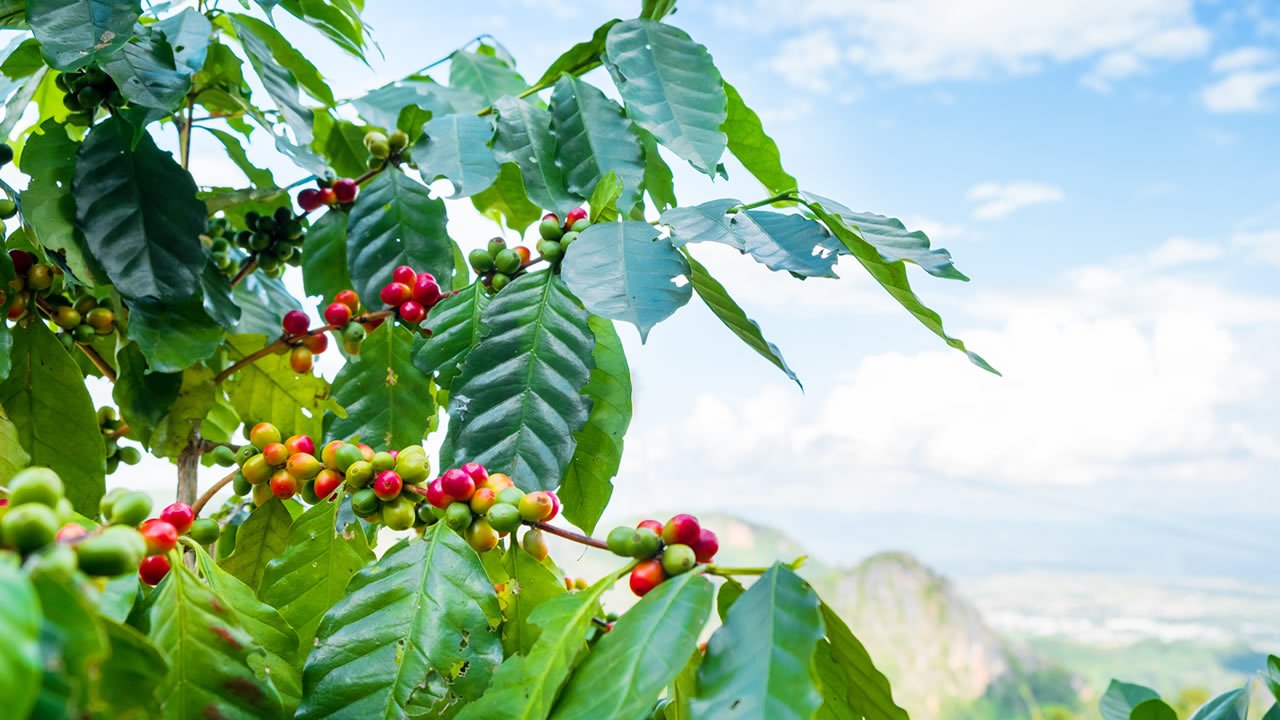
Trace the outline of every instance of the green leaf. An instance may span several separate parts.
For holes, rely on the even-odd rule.
[[[449,86],[470,91],[483,98],[486,103],[492,103],[501,97],[508,95],[514,96],[524,90],[527,84],[523,77],[510,66],[493,56],[467,51],[457,51],[451,56],[449,72]]]
[[[9,418],[3,407],[0,405],[0,484],[4,484],[21,469],[27,467],[31,458],[21,445],[21,441],[17,428]]]
[[[498,595],[503,621],[501,632],[504,652],[507,657],[515,654],[528,655],[539,633],[529,622],[529,615],[543,603],[566,593],[563,579],[545,565],[530,555],[513,540],[503,556],[503,566],[508,578]]]
[[[567,189],[564,175],[556,160],[556,140],[551,129],[552,117],[549,111],[527,101],[508,96],[498,99],[494,106],[498,116],[497,129],[493,144],[495,156],[500,163],[513,163],[518,166],[528,197],[542,208],[563,215],[579,205],[583,197],[572,193]]]
[[[1189,720],[1246,720],[1250,702],[1249,687],[1246,683],[1245,687],[1225,692],[1218,695],[1211,699],[1192,714]]]
[[[492,298],[481,283],[475,282],[463,288],[455,295],[444,299],[434,307],[428,317],[426,327],[431,334],[427,339],[415,341],[413,363],[425,374],[435,373],[438,386],[446,391],[450,389],[460,367],[480,340],[482,328],[481,319]]]
[[[106,629],[86,588],[75,583],[71,575],[46,566],[34,568],[30,577],[39,600],[42,618],[40,641],[43,669],[43,680],[35,709],[31,713],[32,718],[74,718],[91,715],[100,684],[98,668],[107,658],[109,651]]]
[[[303,105],[299,96],[299,83],[293,72],[277,58],[267,40],[258,34],[258,28],[246,22],[244,16],[232,16],[231,21],[236,33],[249,59],[273,103],[278,109],[300,145],[308,145],[313,138],[312,129],[312,112]]]
[[[136,146],[131,148],[132,131],[119,119],[110,119],[95,125],[78,151],[73,184],[77,223],[86,238],[89,250],[103,265],[107,275],[126,298],[154,297],[159,300],[174,302],[190,298],[195,292],[206,260],[198,238],[206,224],[206,210],[196,198],[196,187],[189,173],[178,165],[169,153],[161,151],[146,132]]]
[[[194,431],[215,404],[215,390],[212,371],[202,366],[194,366],[183,372],[180,390],[166,417],[157,427],[151,438],[151,449],[154,454],[176,460],[187,446]]]
[[[184,65],[180,66],[166,37],[161,33],[149,29],[134,37],[104,63],[103,68],[115,82],[123,96],[130,102],[143,107],[158,110],[166,114],[174,110],[182,102],[191,86],[192,70]]]
[[[147,363],[137,343],[127,343],[117,354],[118,368],[117,379],[112,388],[112,397],[119,409],[122,419],[130,428],[128,436],[149,448],[155,427],[164,420],[170,408],[177,398],[182,384],[182,376],[178,373],[148,372]]]
[[[212,25],[203,13],[194,8],[188,7],[180,12],[157,21],[152,28],[163,34],[172,50],[177,67],[186,70],[189,77],[204,70],[211,40]]]
[[[594,31],[590,40],[575,44],[555,60],[547,69],[535,85],[539,87],[550,87],[563,73],[582,74],[601,65],[601,56],[605,50],[606,38],[612,27],[622,21],[615,18],[604,23]]]
[[[429,183],[442,177],[450,180],[454,187],[454,192],[449,198],[469,197],[487,188],[498,178],[499,166],[488,144],[495,130],[489,119],[470,114],[451,114],[435,117],[424,125],[422,136],[413,144],[412,153],[423,180]]]
[[[367,40],[364,25],[360,16],[360,10],[363,6],[363,0],[280,0],[279,5],[291,14],[317,29],[342,49],[364,61],[363,49]],[[264,0],[258,4],[276,4],[270,0]]]
[[[101,677],[100,688],[102,699],[110,709],[109,716],[115,720],[147,720],[152,717],[159,702],[155,691],[168,672],[168,661],[146,637],[134,627],[110,620],[104,620],[102,624],[110,647],[110,658],[100,667]]]
[[[158,372],[178,372],[213,355],[221,344],[226,332],[225,328],[208,314],[201,296],[194,296],[181,301],[173,302],[144,298],[126,301],[130,310],[127,336],[139,346],[152,369]]]
[[[797,180],[783,169],[777,145],[765,132],[757,114],[745,104],[739,92],[727,82],[723,82],[727,102],[727,116],[722,128],[727,136],[728,149],[754,177],[758,179],[772,194],[797,189]]]
[[[1127,720],[1177,720],[1177,712],[1162,700],[1154,698],[1143,701],[1135,706],[1129,716]]]
[[[922,231],[908,232],[900,220],[870,213],[857,213],[831,200],[809,193],[804,193],[806,199],[823,205],[828,212],[838,217],[871,247],[863,248],[864,253],[874,249],[884,263],[903,261],[914,263],[935,277],[968,281],[967,277],[954,266],[950,253],[943,248],[931,249],[929,237]]]
[[[741,231],[733,226],[734,215],[727,211],[743,204],[738,200],[729,198],[706,201],[697,205],[672,208],[662,213],[659,222],[671,228],[672,242],[678,247],[701,242],[715,242],[727,245],[745,253],[746,247],[744,235],[746,231]]]
[[[676,0],[643,0],[642,5],[641,17],[647,19],[657,21],[676,10]]]
[[[299,666],[299,637],[275,608],[259,600],[252,589],[240,580],[218,566],[202,547],[192,543],[186,546],[195,554],[198,572],[216,595],[230,606],[238,616],[244,628],[263,649],[266,668],[273,683],[282,696],[285,714],[290,715],[301,698],[301,676]]]
[[[875,666],[865,649],[835,612],[824,602],[821,606],[823,624],[826,629],[827,639],[819,643],[816,660],[821,681],[824,703],[818,714],[818,718],[846,717],[849,709],[853,711],[853,716],[873,720],[908,720],[908,714],[894,703],[888,680]]]
[[[17,718],[25,718],[33,705],[40,685],[41,671],[39,645],[38,641],[41,622],[41,610],[36,593],[27,577],[11,561],[0,561],[0,632],[6,640],[0,647],[0,691],[5,699],[7,711]]]
[[[385,322],[370,333],[362,345],[360,355],[347,363],[335,378],[333,386],[334,399],[346,408],[347,418],[333,418],[326,423],[325,437],[332,439],[358,438],[376,447],[399,448],[420,442],[435,411],[428,376],[413,363],[414,332],[394,322]]]
[[[26,0],[0,0],[0,28],[9,29],[27,29],[28,27],[25,16],[26,4]],[[32,39],[32,43],[36,42]]]
[[[602,637],[574,674],[551,715],[552,720],[593,720],[599,718],[644,718],[660,693],[680,672],[695,649],[699,634],[707,620],[712,605],[713,587],[705,577],[691,572],[667,580],[646,595],[616,623],[613,629]]]
[[[728,141],[721,128],[726,119],[726,98],[720,75],[705,47],[695,42],[683,30],[654,20],[636,19],[617,24],[608,32],[605,59],[631,118],[679,156],[708,176],[714,177]]]
[[[678,204],[674,188],[674,179],[671,169],[660,155],[656,140],[653,135],[642,130],[640,134],[644,153],[645,168],[644,177],[644,186],[656,210],[661,213]]]
[[[232,404],[244,423],[270,422],[276,425],[284,435],[304,434],[319,438],[324,411],[341,412],[342,408],[331,396],[331,388],[323,379],[310,373],[301,375],[293,371],[286,354],[269,354],[242,368],[227,381],[226,388]],[[265,337],[258,335],[236,335],[227,340],[229,359],[239,360],[267,345]]]
[[[363,139],[371,128],[343,120],[336,120],[328,112],[315,112],[313,125],[314,139],[311,144],[311,148],[324,157],[338,177],[358,177],[368,169],[368,152],[363,143]]]
[[[673,208],[663,213],[659,221],[672,228],[672,243],[679,247],[696,242],[718,242],[747,253],[759,262],[776,271],[787,271],[802,277],[836,277],[834,266],[837,259],[835,253],[827,251],[831,243],[830,233],[819,223],[803,216],[756,210],[729,211],[742,203],[733,199],[720,199],[689,207]]]
[[[292,501],[286,502],[273,498],[261,506],[255,507],[236,533],[236,550],[218,563],[223,569],[255,591],[259,588],[268,563],[283,553],[288,545],[289,530],[299,505]]]
[[[575,436],[576,446],[558,492],[565,518],[588,534],[592,533],[612,494],[613,488],[612,479],[617,475],[623,451],[624,437],[632,417],[632,389],[630,372],[621,342],[611,321],[594,315],[587,320],[595,339],[592,357],[594,365],[588,382],[581,392],[591,400],[591,410],[585,425]]]
[[[457,720],[483,720],[500,717],[509,720],[542,720],[549,715],[558,693],[568,678],[578,658],[585,653],[587,633],[591,630],[592,621],[600,609],[600,599],[632,566],[628,565],[602,579],[586,590],[571,594],[565,593],[542,604],[529,616],[529,624],[541,630],[528,654],[510,656],[499,667],[490,686],[479,700],[463,709]]]
[[[1267,665],[1263,675],[1263,679],[1267,687],[1279,704],[1280,702],[1280,658],[1275,655],[1269,655],[1267,661]]]
[[[489,188],[471,197],[472,203],[481,214],[499,224],[503,224],[520,235],[532,224],[538,221],[542,214],[541,208],[529,201],[518,166],[512,163],[506,163],[501,166],[497,178]]]
[[[1144,686],[1119,681],[1113,679],[1100,700],[1099,707],[1103,720],[1128,720],[1134,708],[1145,701],[1153,699],[1160,699],[1158,693]]]
[[[644,163],[639,139],[621,108],[598,89],[577,78],[565,75],[557,82],[551,98],[551,110],[557,143],[556,160],[563,173],[570,193],[585,197],[590,195],[599,181],[611,169],[623,183],[622,207],[630,207],[639,201],[644,172]]]
[[[697,694],[690,706],[691,718],[714,718],[737,714],[743,717],[794,718],[801,720],[812,718],[822,701],[813,672],[812,662],[817,645],[824,635],[818,597],[811,586],[784,565],[776,563],[734,603],[723,626],[712,635],[697,676]]]
[[[786,363],[777,347],[765,339],[761,329],[755,321],[749,318],[728,293],[724,286],[709,273],[706,268],[691,255],[688,250],[684,249],[684,254],[689,263],[691,270],[689,277],[694,290],[721,322],[743,341],[748,346],[781,370],[803,390],[803,386],[797,376]]]
[[[262,649],[242,626],[239,614],[199,581],[183,562],[174,561],[172,569],[153,597],[150,612],[150,638],[170,661],[170,670],[160,690],[162,717],[177,720],[198,717],[239,718],[277,718],[282,716],[281,699],[269,678],[260,676],[253,668],[264,661]]]
[[[737,600],[745,591],[744,586],[738,581],[731,577],[725,577],[717,595],[716,606],[717,610],[717,614],[722,623],[727,619],[729,610]]]
[[[196,125],[196,127],[212,134],[223,146],[229,159],[242,171],[250,182],[258,188],[273,190],[275,186],[275,180],[270,170],[259,168],[250,161],[243,146],[236,137],[225,131],[203,125]]]
[[[281,328],[281,319],[289,310],[302,309],[301,304],[290,293],[281,279],[267,277],[260,273],[251,273],[235,287],[232,296],[236,305],[243,309],[238,322],[234,323],[233,329],[236,334],[252,334],[268,336],[278,333]]]
[[[495,297],[482,316],[483,339],[467,359],[451,393],[449,409],[450,424],[446,441],[454,458],[475,460],[493,471],[506,473],[524,490],[555,489],[577,445],[572,435],[584,426],[590,405],[580,391],[589,378],[592,341],[586,327],[587,315],[559,277],[547,271],[520,276]]]
[[[304,291],[308,296],[318,296],[330,302],[338,292],[353,286],[347,267],[347,214],[342,212],[330,211],[323,215],[311,225],[306,234],[303,247],[302,264]]]
[[[77,511],[88,516],[96,515],[105,484],[105,455],[102,435],[98,426],[95,409],[78,368],[61,344],[41,321],[29,320],[16,326],[12,351],[13,369],[9,376],[0,386],[0,402],[12,423],[32,465],[49,467],[59,475],[65,485],[66,495]]]
[[[447,717],[461,705],[480,697],[503,656],[498,632],[499,612],[496,596],[477,555],[464,540],[441,522],[426,530],[421,540],[409,539],[394,546],[374,565],[353,576],[346,596],[323,617],[315,645],[304,667],[305,700],[297,715],[299,719],[326,717]]]
[[[582,232],[564,258],[561,268],[565,282],[590,312],[610,319],[627,321],[638,328],[643,342],[653,327],[687,303],[692,293],[689,283],[678,287],[674,281],[676,277],[688,275],[690,271],[687,261],[657,229],[645,222],[629,221],[592,225]]]
[[[309,649],[324,614],[343,597],[352,576],[375,559],[365,535],[359,528],[344,526],[339,515],[340,496],[336,495],[311,507],[296,519],[290,527],[285,551],[269,563],[264,573],[259,594],[262,600],[274,606],[296,631],[301,647]]]
[[[380,173],[363,187],[350,212],[347,228],[347,260],[354,288],[366,303],[374,302],[383,286],[390,280],[393,267],[406,264],[418,271],[433,273],[444,292],[450,290],[453,265],[452,242],[446,232],[446,210],[442,200],[431,198],[426,187],[393,167]]]
[[[978,354],[968,350],[963,341],[946,335],[940,315],[922,303],[911,288],[907,276],[904,262],[886,262],[878,250],[864,239],[857,230],[846,223],[841,215],[847,208],[813,195],[802,194],[804,203],[835,235],[871,275],[896,300],[923,324],[942,339],[949,346],[966,353],[972,363],[997,375],[1001,374]],[[828,207],[829,203],[836,207]]]
[[[87,248],[84,236],[75,225],[76,213],[72,185],[78,144],[68,136],[64,125],[52,119],[46,121],[28,138],[21,157],[21,170],[30,176],[28,187],[21,194],[23,217],[34,232],[37,240],[48,251],[61,254],[71,272],[81,281],[90,285],[100,284],[104,279],[102,267]]]
[[[372,124],[387,129],[396,127],[401,113],[405,107],[416,106],[437,116],[455,113],[474,113],[485,107],[485,101],[478,95],[466,90],[444,86],[426,79],[397,82],[374,90],[352,102],[360,116]]]
[[[336,103],[332,90],[312,62],[305,57],[301,52],[274,27],[252,16],[239,13],[231,13],[239,35],[239,28],[247,29],[268,48],[274,62],[291,73],[298,85],[314,98],[328,107]]]
[[[589,219],[592,224],[615,222],[619,216],[617,202],[623,190],[621,182],[613,171],[608,171],[596,186],[589,201],[590,211]]]
[[[132,37],[135,21],[139,18],[140,10],[138,0],[28,0],[26,10],[27,20],[36,39],[40,41],[44,56],[51,67],[64,71],[76,69],[103,60],[117,51]]]

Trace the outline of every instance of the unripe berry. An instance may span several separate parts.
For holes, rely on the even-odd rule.
[[[494,258],[494,267],[500,273],[507,274],[511,274],[517,271],[520,267],[521,263],[520,257],[514,249],[507,248],[498,253]]]
[[[283,317],[282,324],[284,331],[290,335],[301,335],[306,333],[309,328],[309,319],[303,311],[295,309],[287,312]]]
[[[452,502],[445,509],[444,521],[446,525],[455,530],[460,532],[469,527],[473,519],[473,515],[467,503],[463,502]]]
[[[669,576],[674,576],[688,571],[694,567],[697,562],[694,551],[690,546],[682,544],[669,545],[665,548],[661,559],[664,572]]]
[[[588,215],[586,210],[580,207],[572,210],[566,215],[564,223],[565,227],[571,227],[580,220],[586,219]]]
[[[405,322],[416,325],[426,318],[426,310],[423,305],[413,300],[410,300],[400,305],[398,309],[398,313]]]
[[[514,248],[514,250],[522,265],[528,264],[531,259],[531,253],[528,247],[522,246],[518,246]]]
[[[501,291],[505,287],[510,284],[511,280],[510,276],[504,273],[497,272],[490,278],[490,287],[495,292]]]
[[[110,506],[111,513],[108,519],[110,524],[136,526],[149,516],[152,508],[152,501],[149,495],[136,491],[126,491],[116,498]]]
[[[324,317],[327,323],[332,325],[341,327],[349,322],[353,316],[353,311],[349,306],[339,302],[334,302],[327,306],[324,313]]]
[[[537,528],[530,528],[524,535],[522,541],[522,548],[537,560],[541,561],[546,559],[549,553],[549,549],[543,532]]]
[[[158,518],[172,525],[179,535],[184,535],[189,531],[195,519],[194,513],[190,505],[180,502],[176,502],[167,506],[159,513]]]
[[[483,273],[493,269],[493,257],[487,250],[478,248],[470,252],[468,256],[469,265],[478,273]]]
[[[175,528],[170,523],[154,518],[143,522],[139,528],[146,546],[146,554],[151,555],[162,555],[176,547],[179,535]]]
[[[703,528],[700,532],[699,539],[692,547],[698,563],[708,563],[713,559],[719,549],[718,538],[715,533],[708,529]]]
[[[442,293],[440,288],[434,276],[429,273],[421,273],[416,277],[413,287],[413,298],[425,308],[430,308],[437,304],[441,297]]]
[[[170,572],[171,568],[169,560],[163,555],[154,555],[143,559],[139,566],[138,574],[140,579],[149,586],[155,587]]]
[[[441,479],[443,492],[455,500],[466,502],[471,498],[475,490],[475,483],[470,475],[457,467],[446,472]]]
[[[101,307],[96,307],[88,312],[84,318],[85,323],[92,327],[95,333],[101,335],[105,335],[111,333],[114,328],[114,314],[109,308]]]
[[[539,234],[543,240],[559,240],[563,233],[560,223],[554,219],[546,219],[541,222],[538,228]]]
[[[646,560],[636,565],[631,574],[629,581],[630,588],[635,595],[642,597],[660,584],[666,577],[661,563],[657,560]]]
[[[358,294],[353,290],[347,289],[339,292],[335,295],[334,301],[347,306],[353,314],[358,312],[360,304]]]
[[[304,211],[309,212],[321,207],[323,204],[321,193],[318,189],[308,188],[299,192],[297,196],[297,201],[300,208]]]
[[[488,242],[486,249],[490,256],[496,257],[497,254],[507,247],[505,240],[500,237],[495,237]]]
[[[365,460],[360,460],[351,464],[346,470],[345,475],[346,484],[353,489],[363,488],[368,484],[375,474],[370,463]]]
[[[572,224],[570,227],[570,231],[580,233],[592,224],[586,219],[580,219]]]
[[[310,454],[300,452],[290,455],[286,463],[286,470],[292,475],[300,480],[314,479],[323,467],[320,461]]]
[[[537,248],[540,257],[551,263],[559,261],[563,256],[563,247],[559,241],[543,240],[537,244]]]
[[[466,528],[465,538],[477,553],[483,553],[493,549],[498,543],[499,535],[485,518],[481,517],[476,519]]]
[[[314,355],[323,353],[328,348],[328,336],[322,333],[305,336],[302,341],[302,346]]]
[[[389,501],[394,499],[399,496],[403,486],[402,478],[392,470],[387,470],[379,473],[374,477],[373,489],[378,498],[384,501]]]
[[[496,492],[500,493],[505,489],[514,487],[514,483],[510,477],[503,473],[491,473],[484,482]]]
[[[496,495],[492,489],[485,487],[483,488],[477,488],[470,499],[469,504],[473,512],[477,514],[483,514],[493,507],[496,502]]]
[[[52,319],[55,324],[65,330],[72,330],[81,323],[81,314],[72,307],[66,306],[62,306],[55,309]]]
[[[390,149],[395,150],[402,150],[408,145],[409,137],[404,131],[397,129],[389,134],[387,139]]]
[[[559,223],[558,215],[554,213],[547,213],[542,216],[541,221],[544,222],[554,222]]]
[[[518,506],[525,494],[520,488],[512,486],[496,490],[497,494],[498,502],[514,506]]]
[[[681,513],[674,516],[664,525],[662,532],[662,539],[667,545],[682,544],[690,546],[698,542],[701,532],[701,528],[696,518],[691,515]]]
[[[353,179],[347,178],[341,178],[334,182],[332,186],[337,202],[342,203],[349,203],[354,201],[358,192],[358,187]]]
[[[415,485],[427,479],[429,472],[429,465],[425,453],[420,450],[416,452],[402,452],[396,457],[395,469],[405,484]]]
[[[358,447],[350,444],[340,443],[333,451],[333,462],[326,460],[325,464],[333,466],[345,473],[354,464],[363,460],[363,456]],[[330,447],[326,444],[326,453]]]
[[[366,517],[377,511],[381,506],[381,502],[372,489],[365,488],[355,492],[352,496],[352,507],[354,512],[359,516]]]
[[[383,287],[380,293],[380,298],[386,305],[396,307],[412,299],[412,289],[410,285],[397,282],[392,282]]]
[[[623,526],[619,526],[610,531],[606,538],[606,542],[608,549],[616,555],[623,557],[631,557],[633,553],[633,540],[635,533],[633,529]]]
[[[291,454],[288,449],[283,443],[276,442],[269,444],[263,448],[262,455],[263,459],[266,463],[274,468],[282,466],[287,462]]]
[[[64,496],[64,486],[58,475],[52,469],[40,467],[31,467],[20,471],[11,478],[9,485],[9,503],[14,506],[32,503],[55,507]]]
[[[209,518],[201,518],[196,520],[190,528],[189,535],[193,540],[202,545],[209,545],[217,541],[220,534],[220,527],[216,520]]]
[[[382,520],[388,529],[395,531],[407,530],[413,526],[416,519],[416,507],[410,499],[403,497],[399,497],[382,507]]]
[[[302,434],[292,435],[282,443],[290,455],[298,453],[303,453],[311,455],[315,455],[315,445],[314,441],[310,436]]]
[[[263,422],[256,425],[250,430],[249,439],[251,444],[261,450],[269,443],[279,443],[281,440],[281,434],[278,428],[269,423]]]
[[[632,532],[632,557],[643,559],[654,557],[660,550],[662,546],[662,538],[648,528],[639,528]]]
[[[367,333],[362,324],[355,322],[351,322],[342,328],[342,335],[344,342],[344,346],[349,343],[355,345],[358,353],[359,343],[363,341],[366,337]]]
[[[48,506],[33,503],[10,508],[0,520],[0,531],[4,544],[14,547],[23,554],[31,553],[55,541],[60,524],[56,513]]]
[[[395,457],[389,452],[377,452],[372,454],[370,461],[375,474],[381,472],[394,469],[396,462]]]
[[[426,498],[429,503],[433,506],[442,509],[446,507],[452,500],[443,490],[441,478],[437,478],[428,483]]]
[[[545,521],[551,516],[554,507],[549,495],[541,490],[526,494],[519,502],[518,509],[523,519],[530,522]]]
[[[491,524],[498,532],[507,533],[514,531],[520,526],[522,520],[520,512],[514,505],[503,503],[496,503],[488,509],[487,516]]]
[[[251,499],[253,503],[254,507],[261,507],[271,500],[274,496],[270,481],[262,484],[252,486]]]
[[[224,467],[229,467],[236,464],[236,453],[231,448],[224,445],[219,445],[210,452],[211,459],[218,465]]]
[[[316,476],[314,482],[314,491],[317,498],[323,499],[330,495],[343,483],[344,479],[342,475],[335,470],[326,468],[320,471]]]

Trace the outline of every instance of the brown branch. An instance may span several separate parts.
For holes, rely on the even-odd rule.
[[[232,482],[234,477],[238,471],[234,471],[219,480],[207,489],[195,502],[192,506],[193,513],[197,518],[203,509],[216,493]]]
[[[181,123],[179,127],[180,154],[181,158],[181,166],[185,169],[189,168],[191,137],[191,132],[193,125],[192,121],[194,106],[194,97],[189,97],[187,102],[186,117]]]
[[[122,423],[107,437],[111,440],[116,440],[122,437],[128,433],[130,429],[129,424]]]
[[[285,334],[273,342],[237,361],[216,375],[213,380],[214,384],[219,384],[244,367],[266,356],[301,342],[302,338],[340,329],[340,325],[328,324],[311,330],[301,335],[293,336]],[[371,324],[382,320],[393,314],[395,310],[379,310],[365,313],[352,319],[351,323],[356,322],[363,324]]]
[[[524,523],[531,526],[565,539],[588,546],[600,549],[609,550],[608,545],[603,541],[584,535],[557,527],[544,522],[535,521]]]
[[[235,276],[231,279],[230,284],[233,287],[239,284],[243,279],[257,268],[257,259],[256,254],[250,256],[248,260],[241,267]]]
[[[76,342],[74,343],[106,379],[113,383],[117,380],[117,373],[94,348],[86,344]],[[38,310],[51,320],[55,310],[45,299],[36,297],[36,306]]]

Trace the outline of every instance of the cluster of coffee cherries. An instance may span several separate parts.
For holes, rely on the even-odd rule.
[[[313,366],[314,356],[322,353],[328,348],[328,337],[321,332],[310,333],[310,321],[305,312],[295,309],[287,312],[282,319],[282,325],[287,341],[291,344],[290,353],[290,364],[293,370],[300,374],[310,373]]]
[[[634,528],[616,527],[608,534],[606,542],[610,551],[620,556],[640,559],[630,576],[630,588],[638,596],[643,596],[667,578],[689,571],[699,563],[709,563],[719,550],[718,538],[713,531],[703,528],[694,516],[687,514],[677,514],[663,524],[655,520],[644,520]]]
[[[504,473],[489,473],[481,464],[470,462],[449,470],[428,484],[425,496],[433,514],[454,530],[459,532],[478,553],[494,549],[501,537],[518,530],[523,523],[550,521],[560,513],[561,505],[556,493],[549,491],[524,492]],[[521,542],[524,549],[538,560],[547,558],[548,549],[543,531],[532,526],[524,534]]]
[[[382,167],[389,162],[394,164],[402,162],[411,162],[410,153],[408,149],[409,137],[406,133],[400,130],[395,130],[388,135],[376,130],[367,133],[363,140],[364,145],[369,154],[366,161],[368,169],[374,170]]]
[[[287,266],[299,266],[305,237],[304,217],[295,216],[291,208],[281,206],[268,216],[249,211],[244,218],[246,229],[235,232],[234,241],[237,246],[255,258],[259,269],[268,277],[275,278],[282,276]],[[216,265],[224,252],[227,256],[227,267],[230,267],[230,243],[227,239],[228,231],[224,229],[222,237],[212,239],[210,247],[211,255]],[[220,267],[224,273],[228,271]]]
[[[469,265],[480,277],[482,283],[491,291],[496,293],[505,287],[515,278],[521,275],[533,261],[531,251],[525,245],[509,247],[503,238],[493,238],[485,247],[471,251],[468,256]],[[563,225],[554,213],[545,214],[539,226],[540,240],[536,247],[539,257],[554,268],[561,261],[567,248],[577,237],[579,232],[590,224],[585,210],[578,208],[569,212]]]
[[[355,319],[360,315],[361,305],[360,298],[354,290],[347,289],[338,292],[331,303],[325,308],[324,318],[327,323],[335,327],[335,331],[342,342],[344,351],[349,355],[359,355],[361,344],[366,337],[367,332],[363,324]]]
[[[118,109],[124,106],[126,101],[115,81],[103,70],[94,65],[70,72],[58,74],[54,79],[56,87],[63,92],[63,104],[71,113],[67,120],[68,124],[81,127],[90,125],[98,108],[102,106]]]
[[[167,555],[176,547],[181,536],[188,535],[196,542],[206,546],[216,542],[220,534],[220,526],[216,521],[208,518],[196,519],[192,508],[185,503],[177,502],[166,506],[157,516],[142,520],[137,529],[144,541],[145,556],[138,565],[138,573],[141,580],[151,586],[156,586],[172,569]],[[109,513],[113,515],[119,514],[116,505],[129,496],[126,490],[121,496],[111,499],[111,492],[102,500],[104,517]],[[149,514],[150,499],[146,497],[147,511],[144,515]]]
[[[590,224],[586,211],[581,208],[576,208],[567,213],[563,224],[553,212],[543,216],[538,228],[541,239],[536,246],[540,256],[553,264],[559,262],[567,249]]]
[[[248,432],[249,443],[235,450],[222,446],[212,451],[212,460],[221,465],[238,465],[239,470],[233,477],[233,489],[237,495],[251,497],[256,507],[260,506],[274,497],[285,499],[301,494],[304,500],[311,502],[332,492],[342,480],[320,475],[324,465],[317,459],[315,443],[310,436],[298,434],[285,439],[275,425],[265,422],[254,425]]]
[[[227,217],[219,216],[208,220],[205,233],[201,237],[202,241],[208,249],[210,258],[216,268],[224,275],[230,278],[236,276],[240,271],[245,254],[235,248],[237,232]]]
[[[417,272],[408,265],[400,265],[393,270],[392,281],[383,287],[380,292],[380,299],[387,305],[396,309],[400,318],[411,325],[417,325],[425,319],[429,310],[437,304],[444,295],[434,275],[428,272]]]
[[[128,465],[136,465],[141,459],[141,453],[137,448],[130,446],[121,446],[118,442],[118,437],[116,432],[123,424],[116,414],[115,409],[109,406],[105,406],[98,409],[97,417],[101,433],[104,439],[107,474],[113,474],[118,468],[121,463]]]
[[[354,202],[358,194],[358,186],[356,181],[350,178],[340,178],[329,184],[324,184],[317,188],[308,188],[298,192],[297,199],[299,207],[305,212],[311,212],[323,206],[346,205]]]
[[[7,316],[10,320],[18,320],[34,305],[34,298],[47,296],[60,293],[63,283],[63,272],[56,266],[40,262],[31,253],[16,249],[9,251],[9,257],[14,267],[16,277],[2,291],[6,294],[0,301],[10,300]]]

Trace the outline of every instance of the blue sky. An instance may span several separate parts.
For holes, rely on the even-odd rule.
[[[796,0],[779,16],[777,3],[688,3],[670,20],[710,48],[721,71],[760,113],[801,185],[852,207],[901,217],[951,250],[972,283],[954,283],[912,273],[918,290],[957,333],[1006,374],[990,377],[944,347],[853,267],[841,264],[842,281],[795,281],[717,247],[698,253],[781,348],[806,385],[804,394],[725,331],[696,299],[641,345],[631,328],[624,328],[636,386],[636,412],[616,496],[617,517],[647,510],[727,510],[779,526],[828,559],[849,561],[886,547],[910,550],[945,571],[970,575],[1041,568],[1264,578],[1280,512],[1270,499],[1279,447],[1280,293],[1273,278],[1280,264],[1280,9],[1265,3],[1112,0],[843,2]],[[514,54],[527,78],[611,16],[633,14],[640,3],[504,2],[468,5],[369,0],[366,16],[386,56],[364,68],[303,27],[290,34],[348,98],[422,67],[477,34],[492,33]],[[755,183],[731,162],[729,181],[712,184],[689,169],[677,170],[681,201],[764,196]],[[468,249],[496,231],[462,204],[452,205],[450,232]],[[193,166],[202,184],[240,179],[230,165],[197,144]]]

